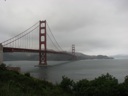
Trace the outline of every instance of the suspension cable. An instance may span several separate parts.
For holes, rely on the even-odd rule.
[[[5,44],[3,46],[7,45],[13,42],[18,40],[23,37],[30,33],[39,27],[39,25],[37,26],[33,29],[25,34],[16,39]]]
[[[56,49],[60,50],[54,43],[52,39],[50,38],[49,34],[47,34],[52,43]]]
[[[26,32],[36,25],[37,23],[38,25],[38,22],[36,23],[24,31],[13,37],[7,40],[2,42],[3,43],[4,43],[16,37],[17,37],[22,34]]]
[[[48,25],[48,28],[50,32],[51,33],[53,38],[60,49],[63,51],[62,47],[61,47],[55,38],[55,37],[52,32],[48,24],[49,23],[45,23]]]

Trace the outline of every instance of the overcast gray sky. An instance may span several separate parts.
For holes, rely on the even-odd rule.
[[[0,42],[1,42],[15,35],[29,27],[40,20],[44,20],[46,19],[50,27],[58,42],[62,47],[63,49],[67,50],[71,49],[71,45],[74,44],[76,45],[76,51],[91,55],[103,54],[104,55],[128,54],[128,4],[128,0],[9,0],[3,1],[5,0],[0,0]],[[20,30],[21,31],[16,31],[16,30]]]

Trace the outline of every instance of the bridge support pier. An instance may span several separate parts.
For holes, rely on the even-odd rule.
[[[0,45],[0,64],[4,63],[3,62],[3,47],[1,43]]]
[[[44,21],[39,21],[39,66],[46,65],[47,65],[47,44],[46,39],[47,41],[46,37],[47,39],[46,34],[46,20]],[[44,50],[44,52],[41,51]]]

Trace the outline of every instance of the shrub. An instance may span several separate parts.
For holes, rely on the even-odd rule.
[[[30,77],[30,73],[28,72],[27,71],[24,75],[28,77]]]
[[[127,83],[128,85],[128,76],[126,76],[124,82],[125,83]]]
[[[118,90],[119,88],[120,96],[128,96],[128,76],[126,76],[124,82],[120,84],[119,85]]]
[[[86,96],[87,95],[88,96],[88,93],[90,92],[88,92],[90,89],[89,90],[90,86],[90,82],[86,79],[82,79],[84,80],[81,80],[74,84],[73,91],[75,95],[76,96]]]
[[[68,78],[69,77],[62,76],[62,80],[60,84],[60,87],[64,90],[68,92],[72,92],[74,82],[72,82],[74,81]]]
[[[0,63],[0,70],[6,70],[6,65],[2,63],[1,65]]]
[[[103,75],[91,81],[89,81],[85,79],[79,81],[75,84],[74,89],[74,94],[77,96],[118,96],[119,92],[118,91],[118,80],[113,77],[107,73],[106,75]]]

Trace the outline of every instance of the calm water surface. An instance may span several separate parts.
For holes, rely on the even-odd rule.
[[[59,82],[62,80],[62,76],[66,76],[76,81],[86,78],[86,79],[91,80],[95,78],[96,77],[101,76],[99,75],[109,73],[115,77],[120,81],[118,82],[123,82],[125,76],[128,75],[128,60],[122,59],[108,59],[106,60],[88,60],[72,61],[73,62],[65,61],[50,61],[48,62],[48,66],[42,67],[35,67],[35,65],[38,65],[38,61],[7,61],[3,63],[5,63],[9,66],[12,66],[21,67],[21,72],[30,72],[31,76],[41,79],[44,79],[54,83]]]

